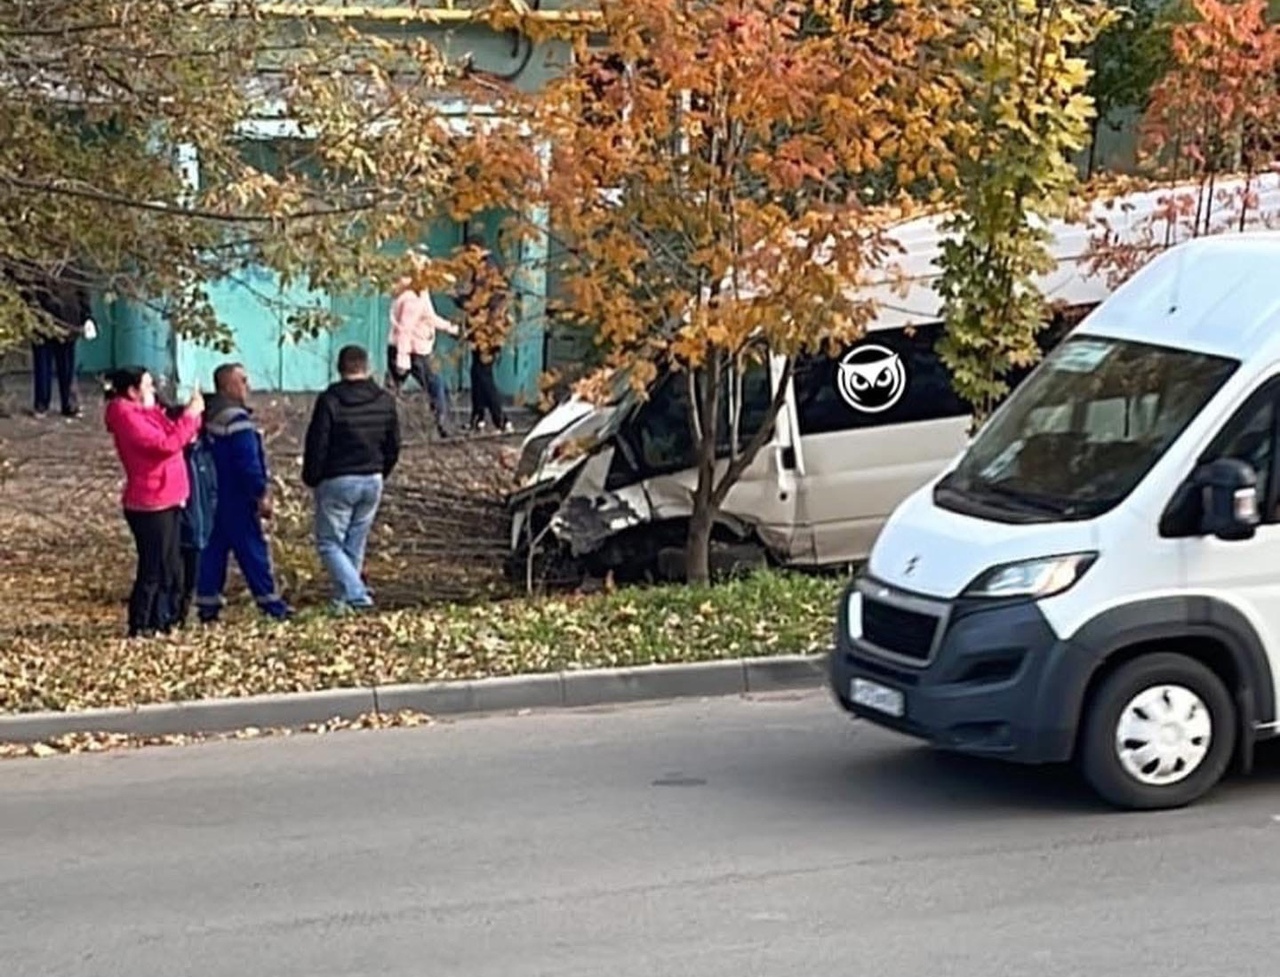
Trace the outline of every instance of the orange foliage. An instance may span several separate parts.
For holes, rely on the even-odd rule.
[[[457,259],[461,272],[460,305],[465,316],[465,335],[475,354],[486,362],[491,362],[505,345],[511,329],[510,285],[495,260],[486,251],[475,245],[468,245],[463,248]]]
[[[623,368],[638,389],[649,382],[660,364],[691,372],[699,474],[691,521],[690,570],[695,578],[706,574],[695,540],[767,436],[771,424],[717,470],[715,436],[722,386],[731,385],[732,367],[759,353],[759,341],[784,358],[857,338],[875,311],[856,286],[891,256],[890,215],[867,204],[866,187],[875,181],[880,202],[898,173],[904,183],[938,185],[955,176],[948,133],[966,116],[960,85],[947,63],[969,13],[957,0],[900,0],[896,3],[754,0],[690,3],[685,0],[632,0],[604,6],[593,36],[574,36],[575,64],[537,99],[529,127],[551,149],[544,199],[564,249],[561,296],[568,317],[591,332],[610,368]],[[579,386],[588,397],[612,386],[603,375]]]
[[[864,205],[856,188],[860,177],[901,168],[914,180],[950,176],[946,131],[958,108],[955,85],[937,69],[937,49],[952,35],[947,5],[910,0],[876,23],[867,5],[799,4],[785,0],[740,0],[696,6],[675,0],[638,0],[604,8],[603,47],[578,38],[576,68],[549,87],[539,105],[538,126],[554,148],[546,194],[557,230],[569,245],[564,292],[569,313],[589,327],[617,365],[660,356],[688,369],[701,370],[715,357],[732,361],[758,335],[784,356],[858,334],[873,311],[850,287],[891,253],[884,218]]]
[[[1275,133],[1280,125],[1280,29],[1268,22],[1266,0],[1192,0],[1193,20],[1175,25],[1171,37],[1169,72],[1155,85],[1141,131],[1141,155],[1155,176],[1174,184],[1159,200],[1155,211],[1137,227],[1129,229],[1123,244],[1108,213],[1094,220],[1090,262],[1093,271],[1105,274],[1114,288],[1163,249],[1178,240],[1252,226],[1274,227],[1280,215],[1259,212],[1259,200],[1252,177],[1276,163]],[[1107,195],[1138,188],[1130,183],[1101,188]]]
[[[1277,71],[1280,67],[1280,30],[1268,23],[1266,0],[1192,0],[1195,21],[1177,25],[1171,35],[1171,69],[1154,88],[1143,128],[1143,149],[1149,158],[1172,169],[1174,176],[1240,169],[1254,169],[1264,154],[1271,157],[1271,136],[1280,120],[1280,93],[1277,89]]]

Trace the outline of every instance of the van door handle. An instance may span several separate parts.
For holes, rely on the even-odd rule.
[[[773,449],[775,465],[776,482],[780,499],[787,500],[794,481],[790,474],[794,469],[795,456],[794,449],[781,445],[775,445]]]

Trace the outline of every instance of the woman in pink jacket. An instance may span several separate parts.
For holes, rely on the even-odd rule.
[[[205,402],[198,389],[181,415],[172,420],[156,400],[153,377],[143,369],[123,369],[109,375],[105,419],[126,476],[122,502],[125,516],[137,548],[137,571],[129,605],[128,633],[131,637],[170,631],[175,624],[175,599],[181,586],[180,515],[190,496],[190,485],[183,450],[198,437]]]
[[[420,272],[420,265],[415,264],[415,274],[402,277],[396,284],[390,311],[390,326],[388,338],[388,372],[394,389],[399,390],[411,375],[426,392],[434,414],[438,433],[443,438],[450,437],[451,431],[448,397],[443,379],[433,366],[432,360],[437,334],[441,332],[454,336],[460,335],[459,327],[436,312],[429,290],[418,288],[415,279]]]

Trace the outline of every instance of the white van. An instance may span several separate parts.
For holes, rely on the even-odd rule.
[[[878,308],[865,337],[835,355],[800,358],[769,441],[725,499],[713,542],[713,563],[722,556],[730,563],[769,561],[795,567],[835,566],[864,560],[888,516],[901,501],[934,478],[965,446],[972,420],[936,353],[942,303],[934,288],[944,214],[907,221],[893,231],[903,253],[860,293]],[[608,402],[596,409],[574,399],[551,413],[527,439],[519,467],[520,487],[509,498],[511,571],[521,579],[534,575],[530,555],[540,551],[581,563],[594,575],[662,576],[663,556],[679,568],[697,479],[686,374],[665,373],[641,401],[620,377]],[[1079,219],[1049,225],[1055,265],[1037,284],[1060,311],[1057,324],[1043,334],[1042,346],[1049,349],[1068,327],[1111,293],[1106,275],[1092,273],[1090,221]],[[1091,217],[1105,216],[1117,241],[1144,244],[1154,229],[1162,241],[1170,188],[1096,202]],[[741,399],[721,401],[721,419],[738,412],[740,445],[758,430],[783,374],[783,361],[760,350],[760,364],[740,378]],[[1251,218],[1280,211],[1280,176],[1268,175],[1251,181],[1222,181],[1218,197],[1247,192],[1254,201]],[[1232,230],[1238,211],[1222,205],[1211,226]],[[719,435],[724,465],[728,463],[730,432],[726,421]]]
[[[1125,808],[1168,808],[1192,802],[1216,784],[1234,758],[1249,769],[1255,741],[1277,733],[1275,660],[1280,656],[1280,284],[1280,234],[1257,233],[1200,239],[1161,254],[1083,320],[990,418],[960,458],[895,510],[842,603],[830,674],[834,693],[846,711],[946,749],[1025,763],[1078,761],[1088,782],[1108,801]]]

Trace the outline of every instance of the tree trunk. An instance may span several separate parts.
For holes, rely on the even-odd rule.
[[[691,387],[691,409],[696,412],[697,481],[686,543],[686,581],[691,584],[707,584],[710,580],[710,538],[718,505],[714,497],[716,469],[716,434],[718,427],[718,402],[720,385],[725,378],[720,355],[712,355],[707,366],[694,372]]]
[[[1091,129],[1086,168],[1086,180],[1092,180],[1096,174],[1098,142],[1102,125],[1102,116],[1096,112],[1091,123]]]
[[[709,497],[704,504],[695,498],[695,510],[690,520],[686,545],[686,579],[689,584],[704,585],[710,583],[710,544],[714,518]],[[700,507],[705,511],[698,511]]]

